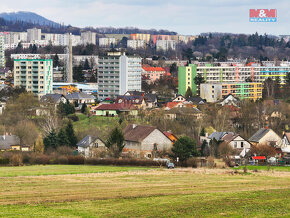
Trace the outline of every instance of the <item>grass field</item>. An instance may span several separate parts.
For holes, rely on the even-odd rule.
[[[151,168],[141,167],[134,167],[112,166],[100,166],[78,165],[32,165],[34,166],[12,167],[0,167],[0,177],[6,177],[27,176],[31,176],[52,175],[75,174],[99,173],[110,172],[119,172],[137,170],[147,170]]]
[[[250,166],[246,166],[248,170],[261,170],[266,171],[264,170],[269,171],[273,170],[278,171],[290,171],[290,166],[254,166],[248,165]],[[240,166],[237,168],[234,169],[242,169],[245,167],[243,166]]]
[[[26,167],[19,167],[19,176],[9,177],[2,177],[8,174],[3,173],[8,167],[1,171],[0,208],[0,217],[109,217],[182,217],[186,216],[223,217],[290,217],[290,173],[286,171],[264,171],[248,174],[234,174],[232,169],[176,169],[172,170],[162,169],[149,169],[124,167],[124,169],[117,167],[108,168],[100,166],[94,169],[80,168],[79,174],[53,175],[40,176],[36,166],[32,167],[36,167],[35,172],[30,174],[32,168]],[[70,172],[70,166],[59,166],[58,172]],[[82,166],[74,166],[77,174],[77,168]],[[90,173],[98,170],[101,173]],[[81,174],[87,170],[88,174]],[[22,176],[24,175],[36,175],[34,176]]]

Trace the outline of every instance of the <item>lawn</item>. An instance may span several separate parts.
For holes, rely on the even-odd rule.
[[[246,166],[248,170],[259,170],[257,171],[261,170],[266,171],[264,170],[269,171],[273,171],[271,170],[280,171],[290,171],[290,166],[256,166],[248,165],[250,166]],[[238,168],[234,168],[237,169],[244,169],[244,166],[239,166]]]
[[[74,123],[74,127],[76,131],[78,131],[91,128],[107,128],[107,127],[111,128],[115,126],[118,122],[119,118],[117,117],[106,117],[96,116],[92,116],[88,118],[86,115],[82,114],[77,114],[79,121],[75,122]]]
[[[49,175],[43,176],[39,175],[39,171],[47,171],[39,168],[44,166],[32,166],[36,168],[22,167],[8,167],[4,169],[18,169],[18,174],[14,171],[14,177],[2,177],[8,174],[2,173],[0,195],[0,217],[106,217],[110,216],[121,217],[175,217],[194,216],[217,217],[221,216],[232,217],[267,217],[290,216],[290,173],[286,172],[266,171],[248,174],[235,174],[232,169],[176,169],[172,170],[162,169],[130,168],[110,167],[106,169],[102,166],[94,168],[85,168],[95,166],[57,166],[53,166],[61,175]],[[79,173],[71,174],[72,169]]]
[[[28,176],[32,176],[51,175],[74,174],[100,173],[109,172],[119,172],[137,170],[147,170],[151,168],[145,167],[134,167],[112,166],[101,166],[79,165],[33,165],[33,166],[11,167],[0,167],[0,177],[5,177]]]

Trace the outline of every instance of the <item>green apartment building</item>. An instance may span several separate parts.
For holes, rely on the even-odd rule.
[[[274,81],[278,76],[280,79],[282,84],[284,84],[286,75],[290,72],[290,68],[289,64],[284,64],[280,66],[270,65],[263,66],[259,66],[256,64],[251,66],[245,65],[240,64],[235,66],[231,65],[217,66],[212,65],[214,64],[206,64],[202,66],[199,66],[195,64],[189,64],[188,66],[180,67],[178,69],[178,93],[184,96],[189,86],[191,88],[194,94],[196,94],[197,88],[196,84],[194,83],[194,79],[197,75],[201,75],[205,79],[206,83],[244,83],[247,79],[251,78],[252,82],[261,83],[266,79],[271,77]]]
[[[50,59],[15,59],[14,62],[14,86],[20,86],[24,87],[27,91],[35,94],[40,97],[44,95],[53,93],[53,61]]]

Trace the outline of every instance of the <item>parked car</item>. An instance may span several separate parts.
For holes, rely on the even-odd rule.
[[[167,165],[168,169],[173,169],[175,167],[174,164],[175,163],[169,162]]]

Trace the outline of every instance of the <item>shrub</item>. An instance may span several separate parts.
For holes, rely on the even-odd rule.
[[[214,168],[216,165],[214,161],[214,157],[210,156],[209,156],[207,160],[208,164],[209,169],[210,168]]]
[[[10,162],[9,158],[5,158],[1,157],[0,160],[0,165],[8,165]]]
[[[68,164],[68,158],[67,157],[62,155],[63,156],[58,156],[55,161],[56,164],[65,164],[63,165]]]
[[[77,165],[79,165],[84,164],[85,160],[84,161],[84,157],[79,155],[80,156],[75,156],[69,155],[71,156],[67,156],[68,162],[68,164]]]
[[[186,162],[187,167],[197,168],[198,164],[198,160],[195,158],[189,158]]]
[[[31,155],[30,163],[33,164],[41,164],[46,165],[50,163],[50,156],[42,154],[37,154],[32,156]]]
[[[57,148],[57,153],[61,155],[72,155],[73,153],[73,149],[71,147],[67,146],[61,146]]]
[[[244,173],[247,173],[248,171],[247,167],[245,166],[243,169]]]
[[[19,166],[23,165],[23,159],[22,154],[18,153],[17,154],[13,154],[10,160],[10,164],[13,166]]]
[[[107,159],[93,158],[89,158],[85,160],[85,164],[92,165],[107,165],[126,166],[160,166],[160,163],[152,160],[148,160],[132,159],[119,159],[111,158]],[[161,164],[164,166],[167,164],[165,162]]]
[[[79,117],[75,114],[72,114],[68,115],[68,118],[74,122],[75,122],[79,121]]]

